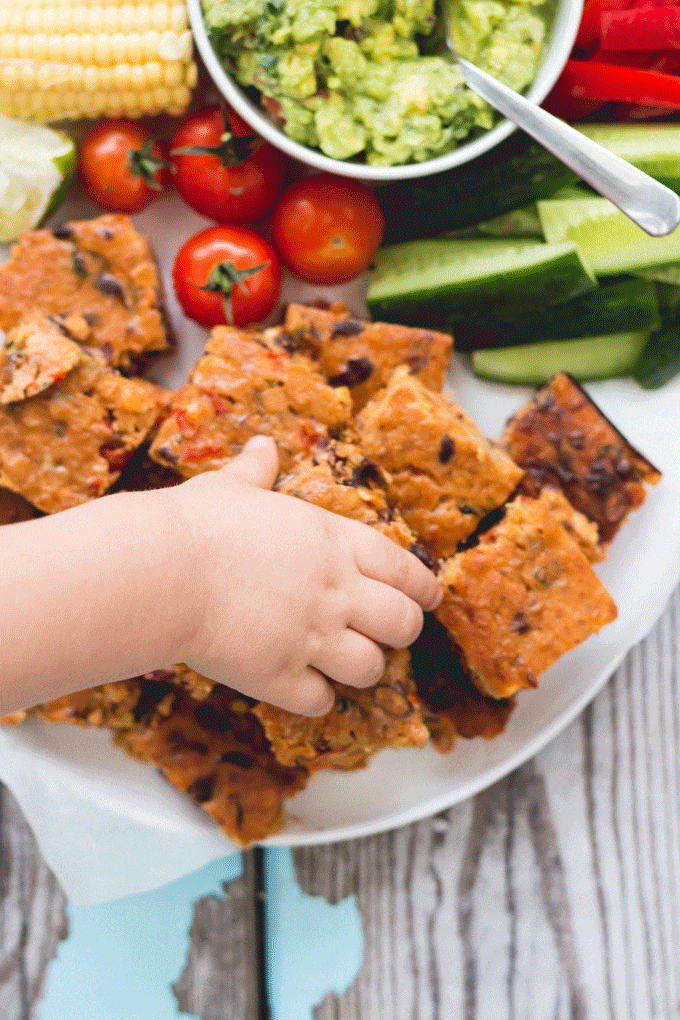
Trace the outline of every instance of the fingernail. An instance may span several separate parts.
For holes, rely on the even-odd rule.
[[[252,451],[263,450],[271,447],[272,439],[269,437],[262,435],[256,435],[249,439],[244,446],[244,451]]]
[[[434,611],[440,604],[443,598],[444,594],[443,588],[439,587],[437,594],[434,599],[430,607],[430,611]]]

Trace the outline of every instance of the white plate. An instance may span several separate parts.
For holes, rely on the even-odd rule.
[[[586,387],[623,434],[663,471],[663,478],[614,541],[608,560],[596,568],[618,605],[619,617],[541,677],[539,690],[522,693],[505,733],[493,740],[460,740],[452,755],[442,756],[433,749],[385,751],[376,756],[367,769],[348,774],[327,772],[314,777],[306,790],[288,802],[286,829],[267,843],[289,845],[331,842],[379,832],[422,818],[453,805],[489,785],[532,756],[574,718],[595,695],[630,648],[647,633],[661,613],[680,576],[680,379],[659,390],[645,393],[632,381],[616,380]],[[146,875],[135,850],[118,870],[115,881],[128,881],[134,856],[135,888],[152,885],[190,870],[228,849],[207,819],[189,801],[169,788],[153,770],[132,761],[110,744],[104,734],[64,726],[28,727],[0,734],[0,772],[22,802],[46,855],[62,880],[74,887],[73,856],[67,836],[70,819],[76,819],[80,834],[86,824],[99,855],[120,855],[123,831],[130,834],[133,849],[140,837],[160,837],[163,846],[183,847]],[[487,435],[497,436],[510,413],[523,403],[530,391],[476,381],[461,358],[452,367],[450,386]],[[157,251],[166,282],[179,244],[208,223],[169,194],[135,219]],[[157,363],[153,375],[171,385],[178,385],[201,352],[207,333],[184,318],[167,286],[167,301],[179,344],[178,353]],[[363,280],[344,288],[317,288],[286,280],[284,299],[344,298],[356,313],[363,311]],[[93,215],[96,211],[84,201],[73,201],[62,212],[60,219]]]

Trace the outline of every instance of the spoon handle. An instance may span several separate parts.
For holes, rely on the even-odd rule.
[[[664,236],[671,233],[680,223],[680,198],[671,190],[525,98],[456,54],[456,58],[468,86],[547,149],[602,195],[607,198],[651,236]]]

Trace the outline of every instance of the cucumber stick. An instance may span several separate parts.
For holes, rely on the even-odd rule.
[[[619,333],[623,331],[650,332],[661,327],[657,289],[653,282],[633,279],[623,279],[600,287],[563,304],[550,307],[538,307],[529,315],[517,318],[511,323],[498,323],[489,319],[485,309],[481,308],[455,327],[455,345],[457,350],[466,351],[482,348],[523,345],[529,337],[542,341]]]
[[[580,132],[592,139],[676,192],[680,194],[680,126],[676,123],[650,124],[597,124],[579,125]]]
[[[385,240],[387,244],[436,236],[485,221],[522,207],[538,199],[550,196],[564,186],[578,181],[577,175],[525,134],[516,131],[512,136],[489,152],[468,163],[444,172],[413,180],[398,181],[380,186],[376,193],[385,214],[386,223]]]
[[[591,198],[542,201],[538,203],[538,212],[545,238],[550,243],[573,243],[596,275],[615,275],[680,262],[680,229],[665,237],[650,237],[605,198]]]
[[[523,133],[515,132],[512,136],[489,152],[462,166],[417,180],[399,181],[382,186],[376,191],[387,218],[385,239],[388,244],[440,235],[498,217],[536,201],[553,196],[560,188],[578,183],[578,177],[553,156]],[[680,194],[680,127],[676,124],[598,124],[580,125],[580,131]]]
[[[540,385],[559,372],[568,372],[578,380],[585,381],[629,374],[641,355],[648,338],[647,333],[622,333],[620,334],[533,344],[508,348],[498,348],[475,351],[472,356],[473,370],[477,376],[494,381],[527,385]]]
[[[595,280],[572,243],[553,245],[532,241],[473,238],[469,239],[441,239],[407,243],[379,249],[375,259],[375,273],[367,294],[367,304],[374,318],[416,326],[443,327],[460,320],[481,306],[491,309],[496,320],[508,322],[539,307],[561,303],[594,288]]]
[[[680,373],[680,312],[676,311],[675,315],[667,318],[662,329],[652,335],[632,370],[632,374],[644,389],[655,389],[665,384]]]

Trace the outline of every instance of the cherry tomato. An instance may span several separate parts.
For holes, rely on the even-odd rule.
[[[283,188],[287,167],[286,158],[280,151],[254,134],[248,124],[229,108],[225,112],[218,106],[210,106],[188,116],[178,128],[171,142],[170,153],[175,184],[185,201],[196,211],[220,223],[243,223],[258,219],[270,212]],[[194,153],[182,152],[189,149],[197,149]]]
[[[173,269],[173,284],[178,299],[187,316],[206,327],[227,323],[241,327],[264,319],[277,303],[281,287],[281,268],[276,253],[264,239],[249,229],[237,226],[214,226],[200,232],[184,244],[177,255]]]
[[[104,121],[96,125],[85,138],[79,149],[79,176],[85,192],[95,204],[106,210],[127,213],[139,212],[151,203],[169,184],[170,180],[164,143],[154,139],[150,131],[137,122],[120,119]]]
[[[373,192],[367,187],[351,179],[325,173],[302,179],[285,192],[275,209],[272,220],[272,237],[284,263],[302,279],[315,284],[341,283],[351,279],[368,268],[383,238],[385,223],[383,211]]]

